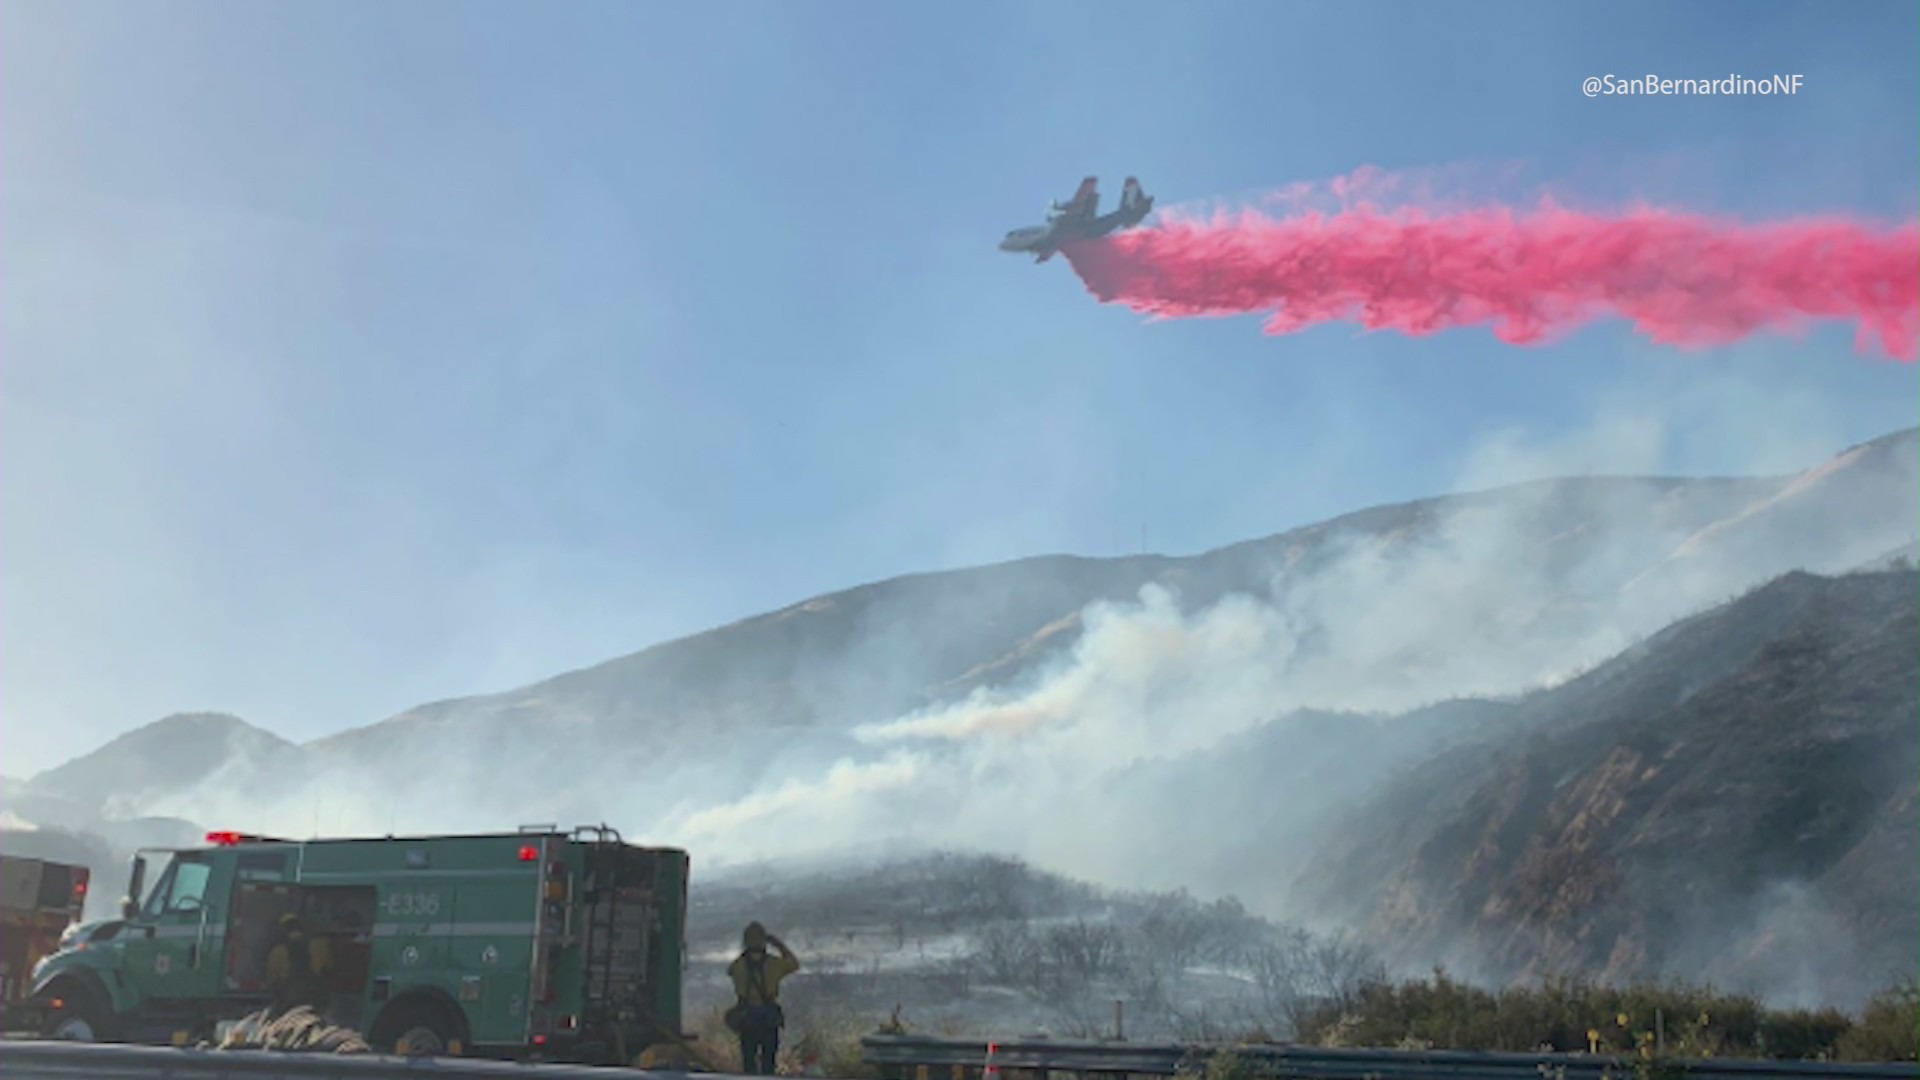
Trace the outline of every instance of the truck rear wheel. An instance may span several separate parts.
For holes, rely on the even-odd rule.
[[[49,1039],[69,1041],[104,1042],[113,1039],[114,1017],[110,1007],[96,991],[82,983],[63,981],[54,984],[41,998],[43,1006],[42,1035]]]
[[[397,1002],[381,1015],[376,1024],[371,1042],[376,1051],[421,1056],[458,1055],[462,1049],[460,1025],[456,1017],[449,1015],[450,1010],[439,1002],[424,997]]]

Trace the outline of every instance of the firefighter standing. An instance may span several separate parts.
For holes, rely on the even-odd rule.
[[[325,1013],[331,1003],[325,979],[331,968],[330,950],[325,939],[309,937],[298,915],[289,913],[280,917],[278,940],[269,952],[266,963],[267,985],[274,996],[273,1009],[275,1016],[299,1005],[307,1005],[318,1013]]]
[[[738,1033],[743,1073],[750,1075],[771,1075],[775,1073],[781,1028],[784,1024],[784,1014],[778,1001],[779,985],[784,978],[800,969],[800,962],[779,938],[768,933],[760,923],[754,922],[747,926],[743,935],[743,951],[730,965],[728,971],[736,991],[737,1003],[728,1013],[729,1025]],[[779,953],[771,957],[767,951],[769,944]]]

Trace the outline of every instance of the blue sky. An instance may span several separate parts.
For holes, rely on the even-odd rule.
[[[1844,4],[855,4],[9,4],[0,20],[0,704],[9,775],[25,775],[171,710],[220,708],[300,740],[376,720],[424,700],[506,688],[816,594],[887,576],[1046,552],[1125,553],[1198,551],[1369,505],[1453,489],[1490,437],[1533,449],[1540,469],[1738,472],[1787,468],[1920,419],[1916,368],[1854,354],[1846,327],[1683,354],[1604,324],[1542,349],[1505,348],[1480,329],[1415,340],[1337,326],[1271,339],[1253,318],[1153,324],[1090,300],[1064,264],[1036,267],[993,246],[1086,174],[1139,175],[1165,205],[1251,194],[1373,166],[1395,171],[1513,161],[1561,189],[1760,217],[1826,209],[1911,220],[1920,183],[1920,18],[1911,2]],[[1718,76],[1804,74],[1798,97],[1587,99],[1584,75]],[[1658,438],[1614,438],[1621,417],[1650,423]]]

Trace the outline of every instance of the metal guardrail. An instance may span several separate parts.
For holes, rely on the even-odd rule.
[[[1280,1044],[1225,1046],[1064,1041],[1033,1039],[996,1042],[874,1034],[863,1039],[862,1056],[892,1080],[974,1080],[989,1063],[998,1071],[1067,1071],[1083,1073],[1170,1076],[1189,1069],[1197,1072],[1214,1053],[1231,1052],[1265,1072],[1309,1080],[1630,1080],[1635,1075],[1633,1058],[1601,1055],[1339,1049]],[[1689,1080],[1786,1080],[1793,1077],[1821,1080],[1920,1080],[1920,1063],[1861,1063],[1728,1059],[1661,1061]]]
[[[994,1069],[1168,1076],[1226,1050],[1282,1076],[1318,1080],[1632,1080],[1633,1060],[1611,1056],[1343,1049],[1274,1045],[1223,1047],[1025,1040],[991,1044]],[[10,1039],[0,1040],[0,1075],[9,1080],[496,1080],[603,1080],[637,1071],[573,1065],[535,1064],[452,1058],[407,1058],[382,1055],[210,1050]],[[1690,1080],[1920,1080],[1920,1064],[1804,1062],[1717,1059],[1669,1063]],[[895,1077],[927,1068],[928,1080],[944,1080],[935,1070],[978,1076],[988,1063],[989,1042],[876,1035],[863,1040],[863,1058]],[[701,1074],[704,1080],[748,1080],[723,1074]],[[688,1074],[663,1072],[643,1075],[684,1077]]]
[[[368,1054],[337,1054],[256,1050],[224,1051],[61,1041],[0,1039],[0,1077],[10,1080],[334,1080],[606,1080],[619,1076],[686,1076],[680,1073],[643,1073],[633,1070],[572,1065],[538,1064],[454,1058],[413,1058]],[[735,1080],[720,1074],[704,1074],[703,1080]]]

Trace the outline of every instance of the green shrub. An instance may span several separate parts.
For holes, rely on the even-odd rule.
[[[1882,992],[1869,1001],[1859,1022],[1837,1039],[1835,1056],[1843,1060],[1858,1061],[1920,1061],[1920,984],[1910,981]]]
[[[1844,1012],[1831,1008],[1817,1010],[1797,1009],[1770,1012],[1763,1017],[1759,1031],[1760,1047],[1765,1056],[1793,1060],[1827,1057],[1832,1055],[1838,1042],[1855,1024]]]
[[[1399,982],[1373,982],[1362,988],[1344,1008],[1332,1004],[1308,1010],[1299,1026],[1299,1041],[1312,1045],[1402,1047],[1525,1052],[1547,1051],[1631,1054],[1649,1061],[1659,1058],[1762,1057],[1793,1059],[1845,1057],[1857,1060],[1914,1060],[1920,1039],[1920,991],[1910,985],[1881,993],[1857,1021],[1836,1009],[1770,1009],[1752,996],[1674,982],[1645,982],[1620,987],[1577,978],[1549,978],[1536,985],[1491,991],[1463,983],[1437,969],[1429,978]]]

